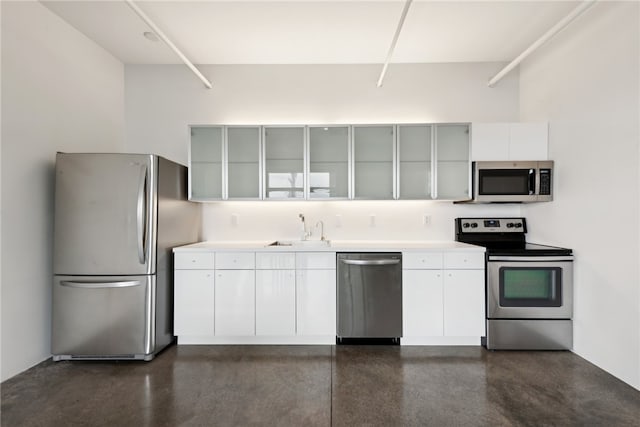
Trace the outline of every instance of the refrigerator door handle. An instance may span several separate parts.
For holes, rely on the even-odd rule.
[[[140,281],[127,281],[105,282],[90,282],[68,281],[61,281],[59,285],[63,286],[75,288],[119,288],[139,286],[142,284]]]
[[[146,237],[145,234],[146,227],[145,221],[147,213],[145,195],[145,190],[147,178],[147,171],[146,166],[142,166],[140,175],[138,191],[137,210],[137,238],[138,256],[140,264],[145,264],[146,261],[145,256],[146,251],[145,244]]]

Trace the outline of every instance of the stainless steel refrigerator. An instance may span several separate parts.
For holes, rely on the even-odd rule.
[[[159,351],[173,341],[173,280],[172,247],[198,241],[200,225],[200,209],[198,205],[187,201],[187,172],[185,167],[155,155],[143,154],[122,154],[58,153],[56,157],[54,231],[52,333],[52,352],[54,360],[82,359],[134,359],[151,360]]]

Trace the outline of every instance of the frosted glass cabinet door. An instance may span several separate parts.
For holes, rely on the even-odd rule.
[[[427,125],[400,125],[398,129],[399,159],[399,199],[432,199],[432,155],[431,126]]]
[[[223,128],[219,126],[204,126],[200,127],[191,127],[190,176],[190,199],[201,200],[222,199],[223,172],[222,163],[223,142]]]
[[[257,126],[253,127],[227,127],[227,171],[228,199],[256,199],[260,198],[260,128]]]
[[[348,198],[349,170],[348,164],[349,158],[349,126],[336,126],[332,127],[309,127],[309,199]]]
[[[265,132],[265,199],[304,199],[304,127],[266,127]]]
[[[354,199],[393,199],[394,195],[393,189],[394,185],[394,126],[354,126]]]
[[[470,149],[469,142],[469,126],[466,124],[445,124],[443,125],[436,125],[436,132],[437,182],[437,198],[448,200],[463,200],[469,198],[469,175],[470,171],[469,154]]]

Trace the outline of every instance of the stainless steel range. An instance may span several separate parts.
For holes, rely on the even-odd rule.
[[[573,258],[571,249],[526,243],[525,236],[527,230],[525,218],[456,218],[456,240],[486,247],[486,310],[487,316],[486,345],[488,349],[511,349],[554,350],[571,349],[573,341],[572,319],[573,309]]]

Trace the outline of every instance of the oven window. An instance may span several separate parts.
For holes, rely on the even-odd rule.
[[[530,178],[529,169],[481,169],[479,172],[479,186],[478,190],[480,195],[528,195],[530,190],[529,187],[529,180]]]
[[[562,304],[562,292],[561,267],[502,267],[499,274],[500,306],[507,307],[560,307]]]

